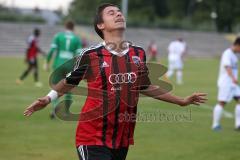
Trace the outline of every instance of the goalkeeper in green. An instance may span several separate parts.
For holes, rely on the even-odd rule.
[[[64,73],[60,73],[59,76],[64,74],[66,71],[66,73],[71,70],[72,66],[70,65],[65,65],[60,68],[62,69],[57,70],[60,66],[70,60],[79,53],[83,46],[82,45],[80,38],[73,33],[74,29],[74,23],[71,21],[67,21],[65,24],[65,29],[67,29],[63,32],[60,32],[55,35],[51,44],[51,47],[49,52],[47,56],[46,63],[44,66],[45,70],[49,70],[49,65],[52,58],[54,57],[54,58],[52,66],[53,71],[62,72]],[[56,100],[52,102],[52,104],[53,108],[50,114],[51,119],[55,118],[55,109],[58,104],[58,100]],[[72,95],[70,93],[66,93],[68,94],[65,94],[65,100],[70,100],[72,99]],[[62,78],[60,77],[54,77],[56,82]]]

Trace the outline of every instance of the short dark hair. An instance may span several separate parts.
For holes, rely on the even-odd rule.
[[[97,34],[103,39],[104,39],[104,37],[103,33],[97,26],[98,24],[103,23],[103,20],[102,13],[105,8],[111,6],[117,7],[119,6],[109,3],[104,3],[99,6],[98,7],[95,14],[94,23],[94,28]]]
[[[38,36],[37,37],[41,34],[41,32],[39,28],[35,28],[33,31],[34,36]]]
[[[74,26],[75,26],[73,21],[69,20],[65,22],[65,28],[70,30],[74,30]]]
[[[240,37],[237,37],[234,42],[233,44],[236,45],[240,45]]]

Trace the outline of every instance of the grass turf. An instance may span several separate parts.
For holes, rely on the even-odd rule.
[[[217,59],[188,59],[185,64],[184,75],[184,85],[180,86],[175,85],[173,79],[172,81],[174,88],[173,93],[182,96],[186,96],[195,91],[207,92],[209,100],[205,106],[183,108],[170,104],[147,98],[142,98],[139,103],[138,109],[139,113],[155,114],[159,112],[166,115],[185,115],[186,121],[166,120],[166,119],[159,122],[138,122],[135,132],[135,145],[130,147],[129,153],[127,159],[130,160],[160,159],[183,160],[199,160],[206,159],[231,160],[238,159],[240,155],[240,137],[240,133],[233,131],[234,119],[230,119],[224,118],[222,122],[223,130],[217,133],[210,130],[212,110],[207,106],[214,106],[216,102],[216,96],[217,92],[216,83],[219,63]],[[1,104],[0,111],[0,160],[64,160],[77,159],[77,156],[74,144],[75,134],[75,129],[78,122],[67,122],[59,120],[50,120],[49,115],[51,106],[35,114],[29,118],[24,117],[23,114],[25,107],[38,97],[45,95],[49,91],[48,80],[49,73],[43,71],[40,64],[40,78],[44,85],[43,89],[34,86],[32,74],[27,78],[23,85],[16,85],[15,80],[25,68],[22,58],[0,57],[1,76],[0,95]],[[83,103],[84,97],[74,97],[75,101],[72,110],[79,111]],[[234,103],[230,103],[225,110],[233,113],[234,109]],[[164,60],[162,64],[167,64]]]

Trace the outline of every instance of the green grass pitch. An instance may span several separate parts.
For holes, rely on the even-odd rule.
[[[186,121],[163,120],[158,122],[138,122],[135,133],[135,145],[130,147],[129,153],[127,159],[130,160],[162,160],[200,160],[205,159],[234,160],[239,159],[240,153],[240,133],[233,131],[234,123],[234,118],[224,118],[222,122],[223,131],[216,133],[211,130],[212,109],[208,106],[214,106],[216,102],[216,96],[217,92],[216,83],[218,72],[219,60],[215,59],[188,59],[185,64],[184,77],[184,85],[180,86],[175,85],[173,79],[172,81],[174,88],[173,93],[182,96],[186,96],[195,91],[207,92],[209,100],[206,105],[197,107],[193,106],[186,108],[181,108],[175,105],[169,104],[146,98],[141,99],[138,107],[139,113],[162,113],[178,115],[184,114],[186,118],[191,118]],[[23,85],[16,85],[15,80],[21,73],[25,67],[24,63],[22,58],[0,57],[1,76],[0,95],[1,104],[0,109],[0,160],[72,160],[77,159],[76,149],[74,145],[76,122],[67,122],[59,120],[50,120],[49,117],[50,106],[28,118],[24,117],[23,114],[25,107],[38,97],[45,95],[49,91],[48,80],[49,73],[43,71],[40,64],[40,78],[44,85],[44,88],[35,88],[32,75],[28,77]],[[75,112],[79,111],[83,103],[84,97],[74,96],[75,100],[72,109]],[[230,103],[226,109],[229,112],[233,113],[234,109],[234,103]],[[165,60],[162,64],[166,64]]]

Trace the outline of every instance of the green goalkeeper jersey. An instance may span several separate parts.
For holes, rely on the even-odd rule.
[[[66,62],[67,61],[71,59],[82,49],[82,45],[81,41],[73,32],[69,31],[64,31],[66,32],[61,32],[55,35],[55,36],[52,42],[50,51],[49,52],[47,58],[47,63],[49,63],[50,62],[52,58],[54,53],[55,53],[55,56],[53,64],[53,69],[55,69]]]

